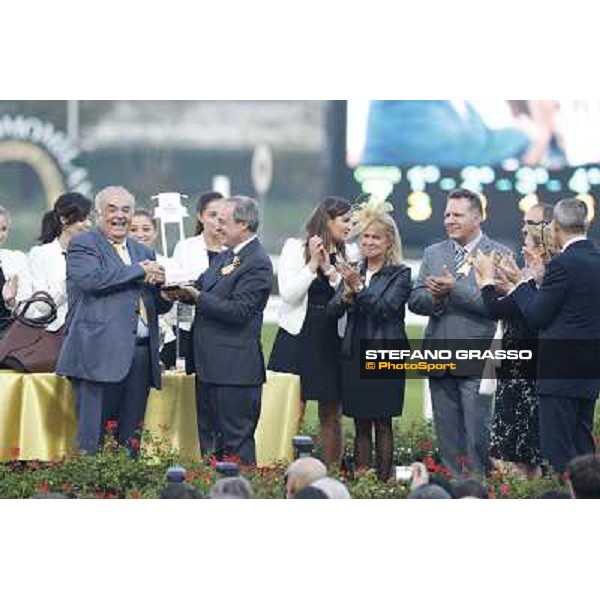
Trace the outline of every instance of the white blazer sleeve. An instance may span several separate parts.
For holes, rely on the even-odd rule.
[[[31,296],[32,292],[32,285],[30,273],[26,256],[22,251],[11,251],[10,260],[10,275],[16,274],[18,277],[18,285],[16,299],[17,303]]]
[[[51,248],[45,248],[43,245],[34,247],[30,251],[28,257],[29,268],[31,276],[33,291],[45,291],[50,294],[58,307],[66,304],[68,299],[66,288],[66,267],[62,268],[62,265],[56,262],[60,260],[66,260],[61,256],[55,257],[51,252]]]
[[[290,304],[298,304],[308,292],[309,287],[316,276],[305,263],[303,244],[301,240],[290,238],[284,244],[278,264],[278,285],[281,298],[286,302]]]

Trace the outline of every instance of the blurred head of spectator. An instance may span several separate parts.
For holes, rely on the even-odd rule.
[[[160,493],[160,499],[201,499],[202,497],[201,493],[191,484],[186,482],[180,483],[167,483]]]
[[[572,499],[571,495],[561,490],[549,490],[537,496],[537,499]]]
[[[296,495],[299,491],[316,481],[327,476],[327,471],[325,465],[319,460],[313,457],[301,457],[291,463],[286,472],[285,480],[286,482],[286,497],[291,498]]]
[[[579,499],[596,499],[600,498],[600,456],[591,453],[590,455],[580,456],[572,460],[567,467],[567,471],[569,478],[569,483],[574,498]]]
[[[351,497],[347,487],[339,481],[330,477],[324,477],[311,484],[314,487],[324,492],[328,499],[350,499]]]
[[[411,491],[407,499],[452,499],[452,496],[442,487],[436,484],[425,484],[419,486]]]
[[[31,496],[30,499],[70,499],[69,496],[62,493],[55,492],[51,492],[39,492]]]
[[[296,493],[291,499],[329,499],[326,493],[320,489],[311,485],[308,485]]]
[[[454,494],[457,499],[465,498],[482,499],[488,499],[488,490],[481,482],[476,479],[467,479],[459,482],[454,485]]]
[[[243,477],[239,476],[237,477],[225,477],[217,480],[210,490],[208,497],[211,499],[251,499],[253,496],[253,491],[249,482]]]

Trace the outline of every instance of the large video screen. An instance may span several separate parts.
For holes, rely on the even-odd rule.
[[[588,204],[591,223],[590,236],[600,237],[600,228],[596,214],[596,200],[600,195],[600,100],[379,100],[346,102],[344,115],[345,153],[339,160],[344,163],[344,191],[350,198],[363,191],[387,198],[395,206],[395,217],[402,230],[404,247],[418,256],[423,246],[444,235],[443,216],[447,193],[455,187],[465,187],[481,193],[486,211],[485,231],[515,248],[520,246],[520,222],[525,211],[536,202],[555,203],[560,197],[577,196]]]
[[[600,100],[374,100],[370,101],[349,101],[347,107],[347,163],[351,168],[360,165],[382,165],[397,166],[434,165],[441,168],[459,168],[469,166],[483,166],[502,167],[511,170],[519,166],[542,167],[552,170],[568,167],[600,163]]]

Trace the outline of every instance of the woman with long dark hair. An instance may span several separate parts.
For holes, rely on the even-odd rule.
[[[56,331],[64,324],[68,309],[66,285],[66,253],[69,242],[74,235],[89,230],[91,226],[90,216],[92,209],[92,202],[82,194],[75,192],[66,192],[57,199],[52,210],[45,213],[42,219],[41,232],[38,240],[42,243],[30,249],[28,256],[29,269],[31,274],[33,291],[46,291],[52,296],[57,306],[57,317],[55,321],[48,325],[47,330]]]
[[[341,401],[339,351],[339,341],[337,329],[337,319],[327,314],[326,307],[341,279],[335,267],[337,257],[345,257],[345,241],[351,229],[351,205],[347,200],[335,197],[328,197],[319,204],[308,221],[304,239],[289,238],[284,244],[278,264],[278,285],[282,303],[279,318],[279,327],[268,365],[269,370],[299,374],[301,381],[302,401],[315,400],[319,405],[319,418],[325,463],[329,465],[340,464],[342,448],[341,421],[340,405]]]

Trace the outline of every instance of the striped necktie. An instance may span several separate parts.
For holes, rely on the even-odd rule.
[[[458,277],[464,277],[465,273],[461,270],[464,268],[468,258],[468,253],[466,249],[462,246],[458,244],[455,244],[455,271]]]
[[[128,265],[131,265],[131,259],[126,249],[124,244],[115,242],[111,242],[123,262]],[[144,325],[148,325],[148,320],[147,311],[141,294],[140,293],[139,304],[139,315]]]

